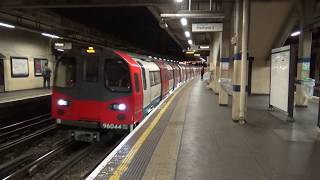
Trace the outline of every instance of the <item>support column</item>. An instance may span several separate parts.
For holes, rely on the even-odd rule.
[[[249,26],[249,6],[250,0],[243,0],[243,10],[242,37],[242,41],[241,70],[241,78],[240,97],[240,123],[243,124],[245,123],[246,115],[246,106],[247,94],[246,90],[247,80],[247,72],[248,46]]]
[[[312,37],[312,21],[314,14],[316,5],[316,1],[314,0],[309,0],[307,1],[300,1],[299,7],[300,13],[300,27],[299,48],[298,54],[297,73],[297,78],[298,82],[302,81],[306,78],[310,78],[310,63],[311,59]],[[297,106],[307,107],[308,103],[308,98],[305,91],[302,89],[301,84],[298,83],[296,86],[296,96],[295,101]]]
[[[220,79],[223,78],[229,78],[229,56],[230,38],[230,23],[228,22],[224,22],[220,49],[220,63],[219,67],[220,71]],[[220,84],[219,93],[219,105],[228,105],[228,93]]]
[[[210,83],[209,86],[217,95],[219,92],[218,80],[219,78],[219,67],[217,61],[218,63],[218,54],[220,46],[220,42],[221,34],[220,32],[215,32],[217,33],[213,33],[212,43],[212,47],[209,48],[211,48],[210,52],[211,60],[210,66],[210,70],[212,70],[212,78]]]
[[[232,80],[233,84],[232,106],[232,120],[235,121],[239,121],[240,117],[240,90],[241,62],[241,57],[240,48],[241,50],[240,41],[241,37],[240,34],[240,30],[239,26],[241,14],[240,7],[240,0],[236,0],[235,6],[234,27],[234,35],[233,40],[234,38],[234,53],[233,72],[233,76]]]
[[[298,54],[297,71],[297,81],[301,83],[305,78],[309,78],[310,72],[311,49],[312,41],[312,32],[307,28],[305,28],[305,24],[301,21],[300,29],[301,35],[300,33],[299,42],[299,50]],[[301,84],[297,84],[296,87],[296,106],[307,107],[308,103],[308,97],[307,97],[305,92],[302,88]]]
[[[213,90],[214,84],[213,86],[214,82],[214,71],[213,56],[214,46],[214,42],[211,42],[210,46],[210,50],[208,62],[209,62],[209,67],[210,77],[208,87],[209,88],[212,90]]]

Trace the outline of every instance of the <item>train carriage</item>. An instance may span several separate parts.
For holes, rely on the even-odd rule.
[[[137,58],[134,58],[140,66],[142,71],[141,70],[143,82],[143,115],[145,116],[160,102],[161,98],[161,83],[160,68],[155,63],[150,61],[146,61],[146,56],[145,58],[141,58],[135,57]]]
[[[168,63],[161,61],[154,61],[145,56],[111,49],[103,47],[88,47],[74,46],[72,50],[63,53],[57,61],[55,71],[54,85],[52,95],[52,117],[56,119],[57,124],[68,127],[71,135],[74,139],[82,141],[99,141],[101,133],[109,131],[130,131],[163,99],[177,86],[178,82],[187,80],[190,76],[190,71],[188,67],[183,65],[179,66],[174,64],[169,65]],[[179,68],[181,73],[178,73]]]
[[[171,67],[168,63],[164,63],[168,71],[168,74],[167,78],[169,83],[169,87],[167,88],[169,88],[169,92],[172,92],[174,88],[174,75],[172,65]]]

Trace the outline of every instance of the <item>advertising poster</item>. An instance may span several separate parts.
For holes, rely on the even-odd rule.
[[[28,59],[29,58],[15,57],[11,57],[11,67],[12,77],[27,77],[29,76]]]
[[[44,69],[46,63],[48,63],[48,60],[47,59],[43,59],[35,58],[34,61],[34,69],[35,73],[34,71],[35,76],[42,76],[42,73]]]

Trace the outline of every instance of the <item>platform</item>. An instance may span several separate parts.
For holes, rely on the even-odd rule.
[[[51,90],[49,89],[30,89],[26,90],[22,90],[9,92],[0,93],[0,104],[10,103],[30,99],[47,96],[50,96],[51,94]]]
[[[320,165],[320,147],[318,134],[315,122],[309,122],[313,113],[301,113],[295,117],[297,119],[295,123],[289,123],[281,120],[279,113],[271,113],[267,111],[268,103],[268,96],[250,96],[248,102],[248,124],[242,126],[231,121],[231,107],[222,107],[218,105],[218,97],[211,91],[207,89],[203,81],[195,79],[178,90],[170,97],[136,129],[91,173],[87,180],[114,179],[172,180],[207,180],[211,179],[224,180],[302,180],[317,180],[318,172]],[[308,111],[301,109],[297,111]],[[305,118],[309,119],[304,123]]]

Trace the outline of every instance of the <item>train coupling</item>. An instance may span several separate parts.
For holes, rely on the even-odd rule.
[[[69,133],[70,137],[75,140],[77,141],[86,142],[99,142],[100,140],[100,132],[89,131],[77,130],[70,130]]]

